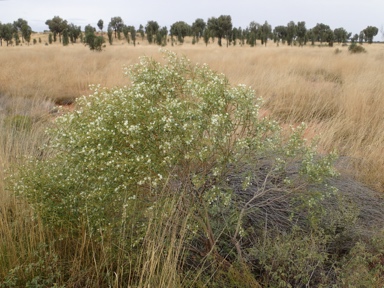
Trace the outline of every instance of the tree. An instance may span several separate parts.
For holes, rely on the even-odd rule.
[[[305,45],[307,40],[306,39],[307,31],[304,20],[300,22],[298,22],[296,27],[297,27],[296,33],[297,35],[297,40],[299,44],[299,46],[301,46]]]
[[[103,27],[104,23],[102,19],[100,19],[97,24],[97,25],[101,32],[103,29]]]
[[[351,39],[352,43],[354,43],[358,41],[359,40],[359,36],[357,33],[355,34],[354,35]]]
[[[326,32],[325,30],[324,36],[325,42],[328,42],[328,46],[331,47],[333,46],[334,40],[335,38],[333,30],[329,29]]]
[[[134,46],[136,46],[136,30],[134,26],[129,26],[130,35]]]
[[[360,31],[358,38],[359,43],[362,44],[363,44],[364,38],[365,40],[365,35],[363,31]]]
[[[278,46],[281,40],[284,45],[287,37],[287,27],[285,26],[276,26],[273,31],[274,39],[275,43],[276,42]]]
[[[89,46],[90,50],[95,51],[102,51],[102,46],[104,42],[104,38],[101,36],[96,36],[95,33],[96,29],[90,25],[87,25],[85,28],[85,34],[84,43]]]
[[[7,46],[11,43],[13,38],[14,28],[13,24],[9,23],[2,25],[1,38],[6,42]]]
[[[297,35],[297,25],[293,22],[295,21],[290,21],[287,25],[287,34],[286,36],[287,44],[291,46],[293,45],[293,41],[296,39]]]
[[[252,47],[256,46],[256,41],[259,36],[261,28],[261,25],[258,23],[254,21],[251,21],[248,28],[247,39],[247,43]]]
[[[210,30],[206,28],[205,27],[203,34],[204,44],[205,42],[206,46],[208,45],[210,36]]]
[[[113,29],[115,33],[115,38],[117,38],[117,34],[119,34],[119,40],[120,38],[120,34],[124,25],[124,23],[121,17],[112,17],[110,23],[109,22],[109,27]]]
[[[370,44],[372,44],[373,40],[373,37],[377,35],[379,30],[377,27],[371,26],[369,26],[362,31],[363,32],[365,37],[365,41],[369,43]]]
[[[64,29],[63,34],[63,46],[67,46],[69,43],[69,34],[68,29]]]
[[[236,44],[236,41],[241,39],[242,31],[241,27],[237,28],[235,27],[232,29],[231,38],[232,36],[231,41],[235,47]]]
[[[113,43],[113,30],[109,27],[107,32],[109,44],[112,45]]]
[[[142,24],[141,25],[140,23],[139,28],[137,31],[140,35],[142,39],[142,41],[144,41],[145,33],[144,28]]]
[[[68,26],[68,34],[71,41],[71,43],[76,43],[77,39],[79,38],[82,33],[81,28],[81,26],[77,26],[72,23]]]
[[[49,29],[53,34],[54,42],[56,42],[56,35],[60,36],[59,37],[59,42],[61,42],[61,36],[63,31],[68,28],[68,25],[67,20],[64,20],[58,16],[54,16],[52,19],[48,19],[45,23],[47,26],[48,24]]]
[[[196,38],[198,42],[200,38],[203,37],[204,30],[207,24],[206,23],[203,19],[199,18],[197,18],[193,23],[191,29],[192,29],[192,33]]]
[[[156,34],[156,41],[157,45],[166,46],[167,42],[167,40],[168,30],[166,26],[163,26]]]
[[[232,23],[231,16],[229,15],[222,15],[217,18],[213,17],[208,19],[207,26],[210,31],[211,31],[212,35],[218,38],[218,45],[222,47],[222,38],[226,38],[227,40],[227,48],[229,44],[229,40],[232,29]]]
[[[272,29],[271,24],[270,26],[266,20],[265,23],[261,26],[260,33],[261,44],[267,46],[267,43],[269,37],[270,39]]]
[[[0,46],[2,46],[3,32],[3,25],[0,21]]]
[[[334,29],[333,34],[334,32],[335,41],[339,43],[346,43],[349,38],[351,37],[351,33],[349,33],[343,28],[342,27]]]
[[[20,42],[19,34],[17,30],[13,29],[13,35],[12,33],[14,41],[16,46],[18,46]]]
[[[317,25],[316,26],[312,28],[313,34],[314,32],[314,40],[320,42],[321,45],[324,42],[328,42],[330,47],[331,45],[332,47],[334,39],[333,31],[329,28],[331,27],[322,23],[317,23]]]
[[[145,26],[145,31],[149,44],[152,44],[154,39],[158,33],[159,29],[159,24],[155,21],[148,21],[146,27]]]
[[[130,43],[130,39],[129,34],[130,30],[128,26],[124,25],[123,24],[122,31],[124,36],[128,43]]]
[[[31,28],[28,24],[24,23],[21,28],[21,33],[23,38],[28,44],[28,46],[31,40],[32,29]]]
[[[24,36],[22,32],[23,25],[25,30],[26,28],[27,30],[28,24],[29,23],[25,20],[21,18],[19,18],[16,22],[15,20],[13,24],[14,26],[14,32],[17,33],[21,32],[23,42],[25,40]]]
[[[171,37],[176,36],[179,43],[183,43],[184,41],[184,37],[191,34],[191,26],[186,23],[187,22],[182,21],[178,21],[171,25],[170,31]]]

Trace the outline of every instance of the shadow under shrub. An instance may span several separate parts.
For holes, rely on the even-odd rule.
[[[314,146],[303,141],[304,124],[286,136],[275,121],[259,117],[258,113],[262,100],[255,97],[253,90],[242,85],[231,87],[224,75],[213,72],[207,65],[193,65],[184,57],[165,51],[165,65],[143,56],[139,63],[124,70],[133,83],[128,87],[106,89],[94,85],[92,95],[78,99],[76,110],[57,118],[48,132],[50,139],[44,159],[32,159],[20,169],[13,179],[11,188],[19,195],[28,200],[48,229],[55,231],[60,239],[80,239],[85,234],[93,250],[87,252],[95,261],[93,268],[92,277],[98,276],[99,280],[86,285],[157,287],[240,287],[266,285],[279,286],[318,284],[323,268],[331,269],[342,266],[330,264],[331,253],[340,253],[330,248],[341,234],[336,228],[353,226],[356,216],[337,196],[338,192],[326,181],[338,175],[333,167],[334,155],[318,155]],[[297,260],[300,265],[279,271]],[[278,264],[274,259],[280,248],[286,252],[277,257]],[[59,259],[64,263],[73,263],[75,259]],[[340,215],[349,215],[343,224]],[[325,206],[326,201],[335,204]]]

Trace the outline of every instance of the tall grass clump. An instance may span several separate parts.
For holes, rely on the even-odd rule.
[[[58,267],[48,280],[76,287],[128,287],[259,287],[263,285],[274,287],[286,287],[335,283],[345,276],[340,273],[340,258],[348,262],[348,253],[359,241],[351,231],[358,216],[355,206],[343,204],[342,197],[327,181],[337,175],[333,167],[334,155],[318,155],[314,146],[303,141],[303,126],[283,134],[277,122],[258,116],[262,100],[255,97],[253,90],[243,85],[231,87],[226,77],[213,71],[206,65],[193,65],[184,57],[178,57],[175,53],[164,51],[164,64],[143,56],[138,64],[125,68],[124,73],[131,78],[131,86],[116,88],[104,88],[94,85],[92,95],[77,100],[76,110],[58,117],[47,131],[49,139],[43,154],[32,158],[9,178],[10,187],[20,198],[26,200],[51,236],[48,245],[55,256],[50,266]],[[29,274],[17,274],[13,269],[8,276],[9,283],[30,283]],[[367,266],[372,263],[367,260],[356,264]],[[291,266],[289,261],[298,261],[301,265]],[[282,272],[280,267],[290,267]],[[282,250],[292,252],[278,253]]]

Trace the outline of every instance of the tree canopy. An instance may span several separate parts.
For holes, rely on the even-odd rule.
[[[117,33],[121,33],[124,25],[124,23],[121,17],[112,17],[110,23],[109,22],[109,27],[114,30],[115,34],[115,38],[117,38]]]
[[[217,18],[213,17],[209,18],[207,24],[208,29],[211,31],[212,35],[218,38],[218,45],[222,47],[222,38],[226,38],[227,40],[227,47],[229,44],[229,40],[232,29],[232,20],[230,15],[222,15]]]
[[[64,29],[68,28],[68,25],[67,20],[64,20],[58,16],[55,16],[51,19],[46,20],[45,24],[48,25],[49,29],[53,34],[55,43],[56,41],[56,35],[59,35],[59,42],[61,42],[61,36],[64,30]]]
[[[378,33],[378,28],[373,26],[369,26],[362,31],[364,35],[365,39],[365,41],[369,43],[370,45],[373,41],[373,37],[377,35]]]
[[[191,26],[185,22],[183,21],[178,21],[171,25],[170,32],[171,36],[173,37],[173,36],[177,37],[178,42],[183,43],[184,41],[184,37],[191,34]]]

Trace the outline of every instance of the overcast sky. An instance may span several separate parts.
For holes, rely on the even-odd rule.
[[[359,32],[368,26],[377,26],[381,32],[384,21],[384,0],[258,0],[148,0],[144,1],[114,0],[0,0],[0,22],[5,23],[13,22],[19,18],[26,19],[34,31],[41,31],[49,29],[44,23],[48,19],[58,16],[84,28],[88,23],[95,27],[99,19],[103,19],[106,28],[112,16],[120,16],[126,25],[132,25],[137,28],[141,23],[144,27],[148,20],[153,20],[158,22],[160,26],[170,27],[172,23],[182,20],[191,25],[197,17],[207,21],[209,17],[217,17],[221,15],[231,15],[233,26],[245,28],[252,20],[261,24],[266,21],[274,27],[280,25],[285,25],[290,21],[305,21],[308,29],[313,27],[318,23],[324,23],[333,29],[341,27],[354,34]],[[382,40],[380,31],[375,40]]]

